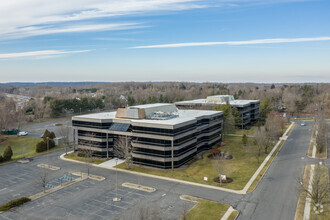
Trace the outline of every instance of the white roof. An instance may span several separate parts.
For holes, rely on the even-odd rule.
[[[226,104],[226,102],[219,102],[213,101],[215,102],[207,101],[207,99],[194,99],[196,100],[192,100],[176,102],[175,104],[200,104],[204,105],[219,104]],[[258,100],[233,100],[229,101],[229,104],[235,106],[240,106],[251,105],[249,104],[253,103],[261,102]]]
[[[165,120],[150,120],[146,119],[138,120],[132,120],[132,122],[146,123],[153,124],[174,125],[189,121],[197,119],[198,117],[215,115],[216,114],[221,114],[222,116],[222,112],[218,111],[202,110],[178,110],[178,117],[172,118]]]
[[[115,117],[116,112],[115,111],[113,112],[106,112],[96,113],[80,115],[76,116],[73,116],[73,118],[78,118],[95,119],[111,119]]]
[[[126,121],[126,123],[129,121],[133,123],[135,122],[138,123],[154,124],[167,125],[174,125],[189,121],[194,120],[199,117],[205,116],[209,116],[219,114],[217,115],[222,115],[221,111],[199,110],[178,110],[178,117],[168,119],[164,120],[146,119],[136,120],[138,119],[129,119],[117,118],[115,117],[116,113],[117,112],[107,112],[88,114],[84,115],[74,116],[73,119],[81,119],[102,120],[109,120],[117,122],[122,122]]]
[[[133,108],[144,109],[159,107],[169,106],[173,106],[175,104],[165,103],[156,103],[152,104],[148,104],[140,105],[130,106],[127,108],[135,109]]]

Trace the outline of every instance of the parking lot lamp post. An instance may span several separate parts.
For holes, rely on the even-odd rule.
[[[118,158],[115,158],[116,166],[116,196],[117,197],[113,198],[113,202],[114,200],[116,202],[121,200],[118,196],[118,173],[117,168]]]
[[[47,148],[48,162],[48,166],[50,169],[50,163],[49,150],[49,137],[46,138],[47,142]]]

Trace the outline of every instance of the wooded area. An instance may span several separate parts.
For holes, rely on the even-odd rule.
[[[178,101],[205,98],[210,95],[217,95],[226,94],[233,95],[237,99],[256,99],[261,101],[261,106],[260,115],[261,121],[265,122],[266,114],[272,111],[276,111],[292,113],[306,113],[315,114],[321,105],[324,110],[325,115],[330,115],[330,88],[329,84],[272,84],[234,83],[230,84],[216,83],[163,82],[121,82],[119,83],[112,83],[81,85],[26,85],[22,86],[6,85],[0,85],[0,128],[7,128],[14,122],[19,123],[28,119],[32,120],[47,117],[51,117],[106,110],[114,110],[120,107],[129,106],[138,104],[174,102]],[[9,94],[29,96],[31,98],[22,110],[15,111],[16,99],[6,97],[6,93]],[[235,121],[240,119],[238,117],[235,119],[235,112],[232,112]]]

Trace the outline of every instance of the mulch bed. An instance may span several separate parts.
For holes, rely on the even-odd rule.
[[[233,159],[232,155],[224,155],[224,157],[220,157],[222,156],[219,154],[212,154],[208,155],[208,159],[209,158],[213,160],[219,160],[217,159],[224,160],[228,160]]]
[[[233,182],[233,179],[229,177],[226,177],[226,180],[222,180],[221,183],[229,183]],[[216,177],[212,180],[215,182],[220,183],[220,178],[218,177]]]

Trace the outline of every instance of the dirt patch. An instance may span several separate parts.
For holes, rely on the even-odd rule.
[[[226,180],[222,180],[221,183],[229,183],[233,182],[233,179],[229,177],[226,177]],[[212,180],[215,182],[220,183],[220,178],[218,177],[216,177]]]
[[[0,143],[4,142],[9,138],[6,137],[0,137]]]

